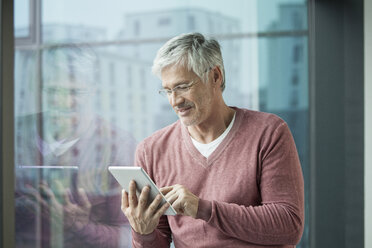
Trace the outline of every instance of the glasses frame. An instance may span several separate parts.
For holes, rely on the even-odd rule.
[[[191,88],[193,86],[197,83],[199,82],[197,81],[192,81],[189,83],[185,83],[178,85],[172,89],[161,89],[157,92],[161,95],[165,97],[170,97],[174,91],[175,95],[180,96],[186,94]]]

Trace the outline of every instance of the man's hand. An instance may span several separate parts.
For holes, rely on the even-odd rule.
[[[71,194],[70,190],[66,189],[63,194],[64,198],[64,204],[61,204],[56,198],[52,190],[45,184],[40,184],[40,189],[44,197],[36,194],[36,198],[43,206],[44,216],[51,216],[51,221],[58,222],[62,221],[65,229],[72,228],[79,230],[88,224],[91,210],[91,204],[84,190],[85,189],[80,188],[76,194],[75,199],[78,198],[78,203],[74,203],[70,201]]]
[[[167,200],[173,207],[177,212],[179,214],[190,216],[194,218],[196,218],[199,202],[199,198],[192,193],[186,188],[181,185],[177,185],[165,187],[161,188],[160,190],[165,196]]]
[[[136,183],[132,180],[129,185],[129,195],[124,189],[122,192],[122,204],[121,208],[123,212],[128,219],[132,228],[138,233],[144,235],[152,233],[156,228],[159,223],[160,218],[165,212],[169,208],[169,204],[166,203],[158,209],[158,207],[162,200],[162,196],[159,194],[148,206],[148,197],[150,190],[149,186],[145,186],[142,190],[139,199],[137,199],[136,190]]]

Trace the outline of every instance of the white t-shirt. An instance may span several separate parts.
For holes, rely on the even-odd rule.
[[[38,135],[36,143],[40,152],[45,156],[51,153],[52,153],[56,156],[59,156],[66,152],[69,149],[77,142],[79,141],[79,138],[75,139],[71,141],[67,142],[63,139],[59,141],[54,141],[49,143],[41,139]]]
[[[214,151],[227,135],[231,129],[233,125],[235,118],[235,113],[233,117],[233,118],[226,130],[216,139],[209,143],[208,144],[204,144],[197,141],[191,137],[191,139],[193,143],[196,148],[204,157],[208,158],[209,155]]]

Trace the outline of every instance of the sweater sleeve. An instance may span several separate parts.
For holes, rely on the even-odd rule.
[[[170,244],[172,240],[171,236],[171,232],[168,221],[167,216],[163,215],[160,219],[157,227],[153,233],[147,235],[143,235],[136,233],[132,228],[132,244],[134,248],[143,248],[147,247],[156,248],[170,247]],[[150,171],[147,169],[148,161],[146,156],[145,143],[141,142],[137,147],[136,151],[135,160],[135,165],[143,167],[148,173]],[[151,177],[151,172],[150,175]]]
[[[132,233],[133,237],[132,242],[134,248],[140,248],[144,247],[155,248],[159,248],[170,247],[171,239],[171,231],[168,223],[167,216],[163,215],[160,219],[159,223],[157,227],[153,233],[147,235],[143,235],[136,233],[132,228]]]
[[[208,201],[200,198],[197,218],[202,219],[228,236],[245,241],[262,245],[295,245],[300,241],[302,234],[304,223],[304,186],[301,168],[295,144],[291,134],[286,124],[283,121],[268,138],[264,138],[263,145],[260,149],[260,164],[259,187],[261,195],[261,204],[256,206],[241,206],[236,204],[217,201]]]

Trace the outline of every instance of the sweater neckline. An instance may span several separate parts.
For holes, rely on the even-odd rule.
[[[196,148],[193,144],[190,136],[186,126],[181,123],[182,139],[188,152],[195,161],[205,168],[210,167],[217,158],[224,152],[234,137],[241,123],[243,114],[241,109],[234,107],[230,107],[236,111],[235,116],[235,120],[232,127],[230,131],[224,139],[212,153],[207,158],[202,155]]]

